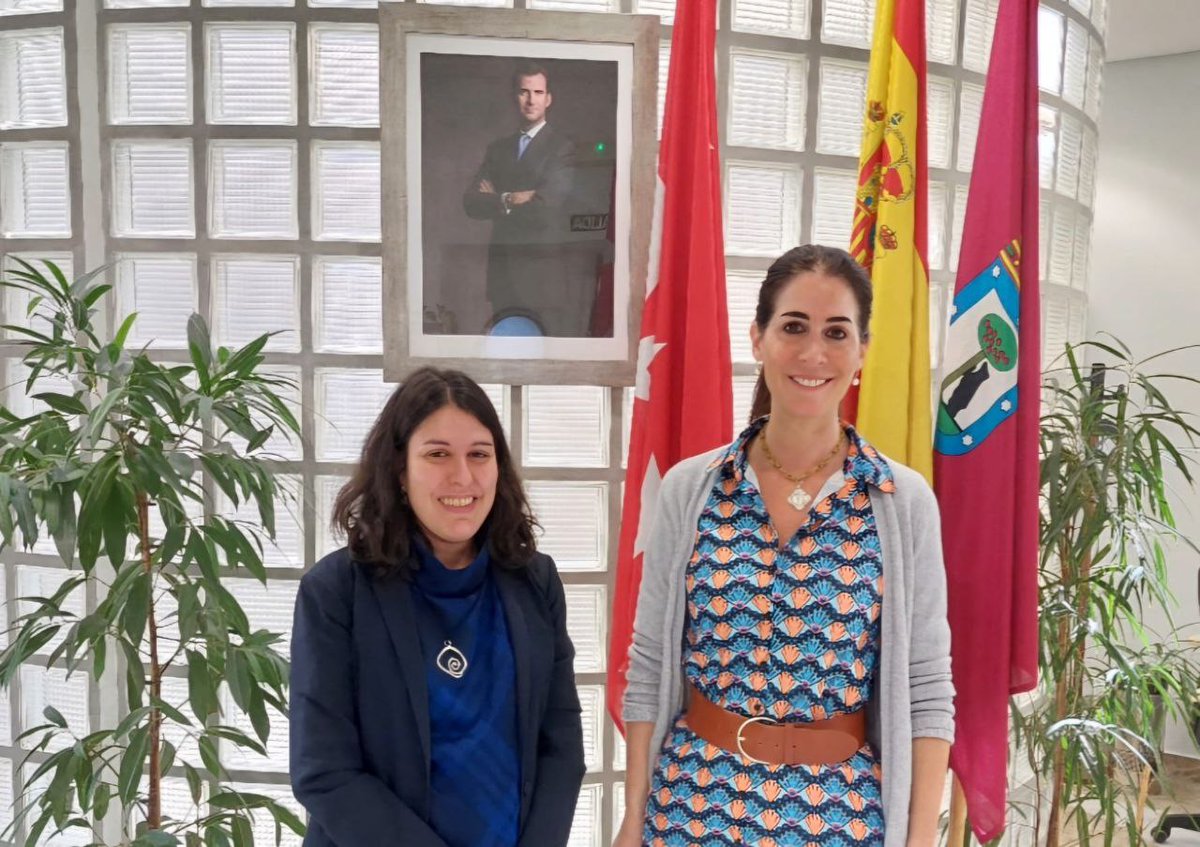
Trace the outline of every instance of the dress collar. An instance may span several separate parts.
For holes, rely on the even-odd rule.
[[[893,493],[895,489],[894,476],[891,469],[874,446],[864,439],[851,424],[841,423],[849,442],[849,451],[843,467],[844,475],[873,486],[885,493]],[[748,460],[747,446],[761,431],[770,417],[763,416],[750,423],[725,451],[710,464],[709,469],[722,468],[722,473],[739,484],[744,477]]]

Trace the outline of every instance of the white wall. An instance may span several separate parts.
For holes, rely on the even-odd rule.
[[[1090,275],[1089,336],[1105,330],[1124,340],[1136,354],[1144,355],[1200,340],[1200,146],[1200,52],[1110,63],[1104,71],[1104,103],[1099,128],[1099,161]],[[1197,607],[1197,578],[1200,556],[1177,545],[1171,553],[1172,585],[1179,602],[1176,622],[1191,623],[1188,632],[1200,636],[1200,611]],[[1200,496],[1177,494],[1177,520],[1182,531],[1200,544]],[[1200,416],[1200,386],[1179,383],[1168,395],[1176,405]],[[1163,370],[1200,377],[1200,351],[1165,359]],[[1199,756],[1181,726],[1169,727],[1165,746],[1168,752]],[[1158,609],[1147,612],[1146,623],[1163,630],[1165,617]]]

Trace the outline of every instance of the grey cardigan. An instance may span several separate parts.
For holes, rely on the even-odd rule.
[[[885,847],[902,847],[906,842],[912,773],[911,742],[915,737],[931,737],[953,742],[954,716],[945,582],[937,501],[919,473],[888,459],[896,483],[893,495],[872,490],[872,504],[880,540],[884,579],[880,655],[876,689],[868,705],[868,737],[881,757]],[[652,771],[665,737],[685,703],[682,653],[686,608],[685,575],[694,547],[700,515],[720,471],[711,464],[728,450],[728,446],[679,462],[663,479],[644,559],[623,706],[623,720],[653,722],[650,758]],[[817,500],[841,486],[840,471],[828,480]]]

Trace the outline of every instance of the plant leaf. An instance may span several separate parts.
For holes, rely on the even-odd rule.
[[[69,415],[86,415],[88,411],[85,405],[75,396],[49,392],[45,392],[33,395],[34,399],[41,400],[54,410]]]
[[[117,787],[117,793],[123,805],[130,806],[137,794],[149,750],[148,739],[148,728],[141,727],[130,733],[128,745],[121,759]]]
[[[228,649],[226,655],[226,680],[235,703],[243,712],[249,712],[252,686],[251,671],[245,657],[239,649],[231,645]]]
[[[151,576],[144,571],[139,573],[131,580],[121,617],[121,627],[132,645],[138,647],[141,643],[148,620],[150,609]]]
[[[200,774],[196,768],[190,764],[185,762],[183,766],[185,771],[185,774],[193,802],[198,805],[201,801],[203,792],[203,780]]]
[[[215,746],[209,734],[202,734],[198,740],[198,747],[202,762],[207,770],[215,777],[219,779],[223,776],[224,771],[220,764],[219,757]]]
[[[216,695],[216,686],[212,677],[207,659],[196,650],[189,649],[186,651],[188,668],[188,696],[191,709],[202,725],[209,716],[218,713],[219,706]]]

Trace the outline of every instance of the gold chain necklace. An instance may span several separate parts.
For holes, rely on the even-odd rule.
[[[803,488],[803,482],[827,465],[832,458],[840,451],[846,439],[845,433],[839,426],[839,437],[832,450],[817,464],[802,475],[798,476],[791,474],[783,468],[772,452],[767,441],[765,427],[762,431],[760,440],[765,455],[772,467],[796,486],[787,499],[790,505],[798,511],[805,511],[812,502],[812,497]]]

